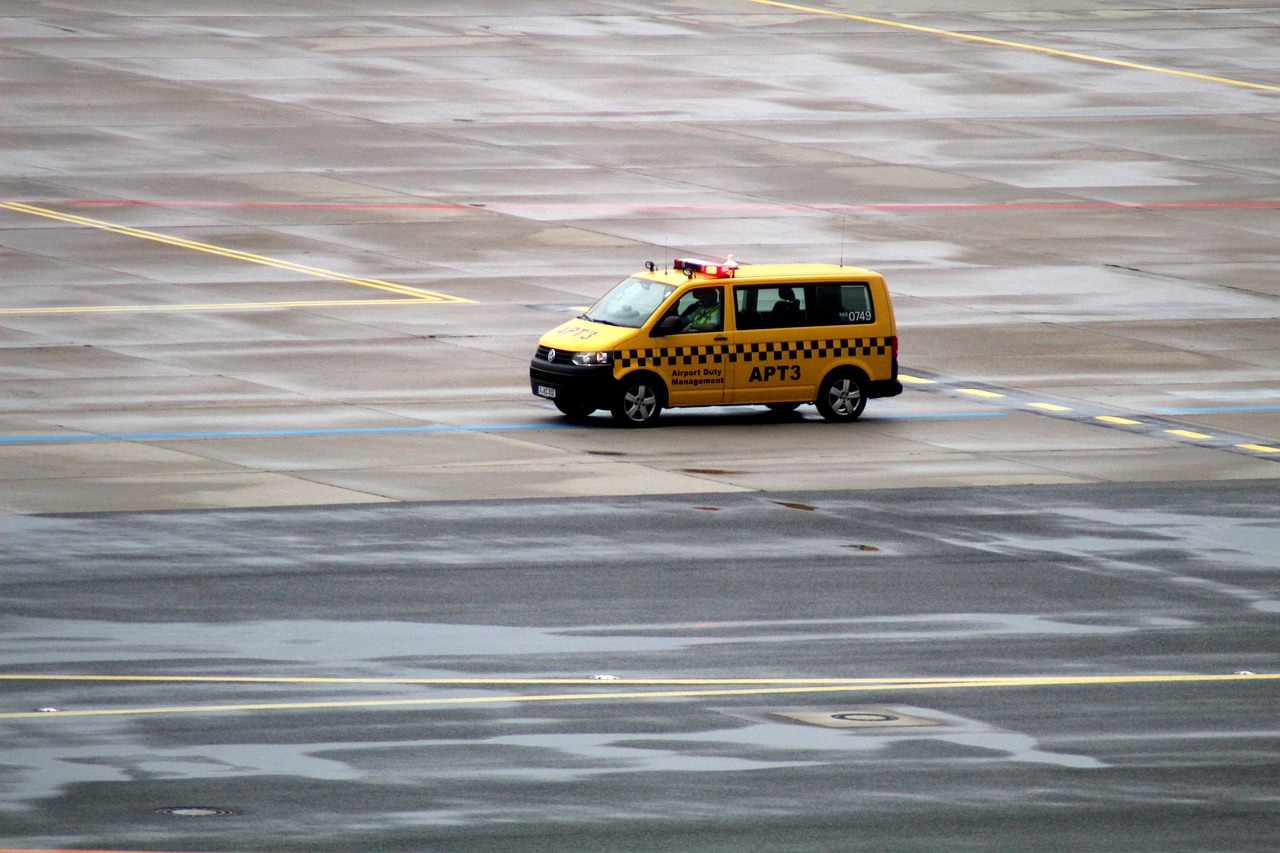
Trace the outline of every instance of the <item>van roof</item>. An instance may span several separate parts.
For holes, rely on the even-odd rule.
[[[749,280],[821,280],[871,278],[880,278],[879,274],[868,269],[834,264],[806,263],[789,264],[741,264],[730,280],[738,281]],[[637,277],[649,277],[669,283],[676,278],[683,280],[687,277],[684,272],[671,269],[659,269],[652,272],[636,273]],[[723,277],[706,276],[694,273],[691,280],[724,281]]]

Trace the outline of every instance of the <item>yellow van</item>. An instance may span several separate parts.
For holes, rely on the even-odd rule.
[[[730,405],[762,405],[785,412],[811,402],[828,421],[845,422],[859,418],[868,399],[898,395],[897,335],[890,297],[882,277],[870,270],[826,264],[739,265],[731,260],[723,262],[679,258],[666,270],[650,264],[612,288],[589,311],[543,335],[530,366],[531,390],[571,418],[582,419],[598,409],[608,409],[619,423],[633,427],[652,424],[664,408]]]

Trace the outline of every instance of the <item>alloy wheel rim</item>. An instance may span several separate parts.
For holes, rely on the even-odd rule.
[[[635,421],[643,421],[648,419],[652,414],[656,401],[654,394],[647,386],[639,385],[632,388],[625,396],[625,412],[629,418]]]
[[[861,396],[855,383],[847,378],[832,384],[830,399],[832,408],[841,415],[851,414],[856,408]]]

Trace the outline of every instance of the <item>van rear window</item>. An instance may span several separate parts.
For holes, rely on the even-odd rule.
[[[863,282],[819,283],[784,285],[747,285],[735,287],[735,303],[737,329],[764,329],[811,326],[832,326],[871,323],[875,320],[873,303],[868,283]]]

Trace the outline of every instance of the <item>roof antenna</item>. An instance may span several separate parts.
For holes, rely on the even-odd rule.
[[[844,256],[845,234],[847,220],[847,216],[841,216],[840,225],[840,241],[839,266],[844,267]]]

